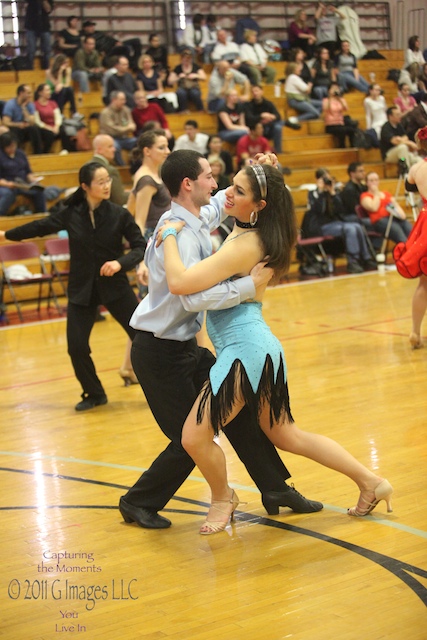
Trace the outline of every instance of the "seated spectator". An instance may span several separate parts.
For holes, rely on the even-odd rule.
[[[337,82],[337,74],[332,61],[330,59],[329,50],[325,47],[321,47],[318,51],[311,69],[311,79],[313,83],[312,92],[313,97],[321,100],[328,95],[328,89],[332,82]]]
[[[421,88],[419,82],[420,84],[420,65],[416,62],[412,62],[408,67],[403,69],[400,73],[398,81],[398,84],[407,84],[410,89],[410,93],[417,101],[417,95]]]
[[[129,60],[124,56],[119,56],[115,65],[116,73],[111,74],[107,82],[107,96],[108,100],[112,91],[120,91],[124,93],[126,97],[126,105],[131,109],[135,106],[134,99],[134,94],[138,87],[133,75],[129,71]]]
[[[415,141],[415,135],[418,129],[425,127],[427,124],[427,92],[421,92],[419,104],[411,111],[405,114],[401,120],[401,124],[410,141]]]
[[[247,65],[251,68],[255,81],[252,81],[252,84],[260,84],[264,79],[267,84],[273,84],[276,73],[275,69],[267,64],[268,60],[268,56],[264,49],[257,41],[257,32],[252,30],[247,30],[244,35],[245,39],[244,43],[240,45],[240,58],[242,63]]]
[[[231,155],[228,150],[223,149],[223,142],[218,134],[214,134],[209,137],[207,147],[208,145],[208,150],[205,156],[207,158],[211,155],[219,155],[224,163],[225,167],[225,173],[229,178],[234,175],[234,171],[233,160]]]
[[[61,30],[58,34],[57,50],[69,57],[74,57],[77,50],[81,45],[81,36],[78,27],[79,18],[73,15],[66,19],[67,27]]]
[[[420,47],[420,41],[418,35],[414,35],[408,38],[408,47],[405,52],[404,68],[408,68],[412,63],[416,62],[421,67],[426,61]]]
[[[238,139],[236,146],[236,152],[238,167],[240,168],[246,160],[254,157],[258,153],[266,153],[272,151],[269,142],[265,136],[264,138],[264,129],[261,120],[248,119],[249,133]]]
[[[14,203],[18,195],[23,195],[31,200],[34,207],[35,212],[44,212],[46,209],[46,203],[44,191],[40,186],[32,188],[22,186],[22,184],[29,185],[36,182],[36,177],[32,172],[27,158],[24,152],[17,148],[16,140],[9,131],[0,135],[0,216],[7,215],[10,208]]]
[[[206,75],[203,69],[193,62],[191,51],[185,48],[181,53],[181,63],[175,67],[169,76],[168,81],[169,85],[177,84],[176,94],[178,99],[178,108],[180,112],[187,112],[189,103],[192,103],[197,111],[202,111],[204,110],[199,83],[200,80],[206,80]]]
[[[119,171],[116,167],[111,164],[115,156],[115,150],[114,141],[111,136],[103,134],[99,134],[93,138],[93,157],[87,162],[98,162],[106,168],[111,179],[111,187],[110,200],[115,203],[123,206],[127,201],[129,193],[125,191]]]
[[[125,56],[129,61],[131,67],[134,71],[137,67],[137,62],[142,52],[142,46],[139,38],[132,38],[122,41],[120,41],[104,32],[95,30],[96,23],[90,20],[88,20],[83,23],[82,37],[91,36],[95,38],[96,44],[96,50],[107,57],[112,55]]]
[[[300,76],[302,69],[302,63],[290,62],[286,68],[286,75],[285,90],[288,106],[294,109],[298,112],[297,121],[305,121],[319,118],[321,113],[322,102],[319,100],[309,98],[312,88],[312,82],[307,83],[302,80]]]
[[[203,28],[205,24],[205,20],[203,15],[199,13],[195,13],[192,17],[192,22],[188,21],[182,35],[180,46],[181,51],[184,50],[189,50],[194,58],[201,62],[203,60],[204,38],[204,33]]]
[[[244,104],[244,108],[247,122],[251,121],[260,120],[263,126],[264,135],[268,140],[273,140],[275,153],[282,153],[282,136],[284,123],[274,103],[264,98],[263,88],[255,84],[251,89],[252,95],[252,100]],[[293,125],[292,123],[286,122],[287,126],[299,128],[299,125]]]
[[[393,196],[389,192],[381,190],[379,184],[379,175],[375,172],[369,172],[366,176],[366,182],[367,190],[360,196],[360,203],[364,209],[368,212],[371,222],[375,230],[384,235],[387,229],[390,217],[393,217],[389,231],[389,237],[394,243],[405,242],[412,229],[411,223],[406,219],[406,215],[404,211]]]
[[[177,138],[175,143],[174,150],[193,150],[205,155],[207,152],[207,145],[209,137],[206,133],[199,132],[197,120],[188,120],[185,122],[184,129],[185,133]]]
[[[145,92],[149,101],[157,103],[162,108],[164,112],[169,113],[174,112],[178,110],[178,101],[176,93],[172,92],[164,92],[163,84],[160,73],[154,67],[154,60],[147,54],[143,54],[138,63],[138,71],[136,77],[136,82],[138,89]]]
[[[326,5],[321,2],[319,2],[315,12],[316,32],[316,44],[318,47],[322,46],[328,48],[332,60],[339,48],[338,39],[338,34],[337,30],[339,23],[347,17],[341,12],[335,6],[331,4]]]
[[[404,129],[401,123],[402,115],[398,107],[392,106],[387,109],[387,116],[388,120],[383,126],[381,130],[380,141],[380,149],[383,160],[388,163],[398,163],[399,159],[404,159],[408,168],[414,164],[419,160],[416,143],[410,140],[406,134]]]
[[[345,121],[345,116],[348,112],[348,106],[346,101],[342,96],[338,83],[332,83],[328,90],[328,96],[323,99],[322,104],[322,112],[325,124],[325,132],[331,134],[337,138],[339,147],[346,148],[346,138],[348,138],[350,147],[354,147],[355,127]]]
[[[203,50],[203,62],[208,65],[211,61],[211,54],[214,48],[217,43],[217,35],[219,28],[217,25],[217,21],[216,16],[212,14],[208,14],[206,18],[206,23],[203,27],[204,38],[203,41],[204,45]]]
[[[229,39],[227,31],[224,29],[220,29],[217,34],[217,42],[211,54],[211,58],[214,63],[224,60],[228,61],[233,69],[235,69],[247,76],[252,84],[256,82],[256,78],[255,74],[250,66],[242,62],[240,55],[240,48],[238,44]]]
[[[9,128],[18,141],[20,145],[28,141],[30,142],[34,154],[41,154],[43,145],[42,142],[41,131],[35,122],[35,107],[32,101],[32,94],[31,89],[28,85],[22,84],[17,87],[17,97],[9,100],[4,105],[2,117],[2,123]]]
[[[114,139],[115,153],[115,163],[121,166],[125,164],[121,153],[122,149],[131,150],[135,147],[137,139],[133,135],[136,129],[136,125],[132,118],[131,111],[126,105],[126,97],[124,93],[119,91],[113,91],[110,95],[110,102],[109,106],[103,109],[100,116],[99,125],[99,129],[100,133],[109,135]]]
[[[311,59],[314,54],[314,46],[316,42],[316,37],[307,25],[307,13],[305,9],[300,9],[295,12],[294,20],[290,23],[288,33],[288,38],[291,49],[301,48],[305,52],[307,59]]]
[[[381,89],[380,85],[376,84],[371,84],[369,87],[369,94],[364,100],[363,104],[364,104],[366,124],[366,132],[371,138],[375,147],[379,147],[379,141],[380,139],[382,126],[387,122],[387,105]]]
[[[152,33],[149,37],[149,47],[146,49],[145,54],[150,56],[154,62],[154,67],[163,83],[166,83],[169,72],[167,48],[160,43],[160,36],[156,33]]]
[[[342,214],[343,206],[339,195],[336,190],[335,181],[327,169],[321,168],[315,172],[317,188],[309,193],[309,208],[315,217],[319,226],[321,235],[328,235],[343,239],[347,258],[347,273],[360,273],[364,271],[376,269],[376,262],[372,259],[366,239],[365,233],[361,225],[357,222],[347,222],[342,220]]]
[[[410,95],[410,89],[409,85],[405,83],[398,84],[399,92],[397,97],[393,99],[394,104],[398,107],[402,115],[404,115],[415,107],[417,103],[414,97]]]
[[[349,181],[344,186],[340,194],[343,207],[341,217],[346,222],[360,222],[369,228],[371,225],[367,218],[360,219],[356,212],[356,207],[360,205],[360,197],[362,193],[366,191],[365,174],[365,170],[363,164],[359,162],[353,162],[348,165],[347,172],[349,177]]]
[[[228,177],[225,172],[225,165],[223,161],[219,155],[208,155],[207,159],[210,165],[212,172],[212,176],[217,184],[217,188],[213,190],[212,195],[215,195],[218,191],[226,188],[230,185],[230,181]]]
[[[145,126],[149,122],[153,122],[156,124],[156,128],[164,130],[168,143],[169,148],[171,151],[174,147],[174,137],[171,132],[166,118],[164,113],[160,106],[154,102],[149,102],[144,91],[136,91],[134,95],[135,106],[131,113],[136,126],[135,136],[138,138]]]
[[[209,112],[216,113],[225,105],[225,96],[230,89],[234,89],[237,85],[241,86],[240,100],[244,102],[250,99],[250,83],[247,77],[237,70],[232,68],[227,60],[222,60],[217,62],[209,78],[207,104]]]
[[[57,54],[51,61],[51,66],[46,72],[46,83],[50,86],[52,93],[52,98],[58,105],[61,112],[63,112],[64,106],[69,103],[71,114],[77,113],[74,91],[72,86],[71,75],[72,71],[69,62],[69,58],[64,54]]]
[[[58,105],[55,101],[51,99],[51,87],[46,83],[38,86],[35,92],[35,100],[34,104],[36,109],[35,114],[35,123],[40,127],[43,147],[43,153],[49,153],[55,139],[59,139],[62,120],[62,115]]]
[[[338,74],[337,79],[343,92],[347,92],[353,88],[366,94],[368,92],[369,86],[368,82],[361,76],[358,67],[356,57],[350,52],[350,43],[345,40],[341,42],[341,50],[335,60],[335,64]]]
[[[218,133],[221,139],[227,142],[233,143],[237,142],[239,138],[247,134],[249,130],[245,122],[245,113],[243,104],[239,100],[239,96],[236,90],[231,90],[227,93],[225,105],[218,113]]]
[[[102,79],[103,71],[100,55],[95,48],[95,40],[93,36],[86,36],[83,41],[82,48],[78,49],[74,57],[72,75],[73,80],[77,82],[82,93],[89,93],[90,90],[89,81],[94,80],[100,81]]]
[[[300,48],[290,50],[288,62],[292,62],[301,63],[301,70],[300,77],[304,82],[309,83],[313,81],[310,67],[306,64],[306,54],[304,50]]]

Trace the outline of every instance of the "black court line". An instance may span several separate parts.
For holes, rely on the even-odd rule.
[[[409,564],[369,549],[308,529],[263,517],[237,511],[237,521],[244,521],[283,530],[310,537],[334,545],[358,555],[378,565],[391,573],[413,591],[427,608],[427,588],[414,577],[415,574],[427,580],[427,570]],[[112,483],[90,479],[43,472],[39,475],[47,477],[111,487],[111,488],[130,489],[127,485]],[[67,509],[118,509],[118,506],[93,505],[50,505],[42,507],[52,509],[56,508]],[[185,503],[205,507],[210,505],[196,500],[175,496],[172,499]],[[33,476],[38,474],[33,471],[3,467],[0,467],[0,471],[15,473],[20,473]],[[163,509],[165,512],[196,515],[202,515],[199,511],[176,509]],[[0,511],[31,509],[36,510],[38,506],[23,506],[19,507],[0,507]]]

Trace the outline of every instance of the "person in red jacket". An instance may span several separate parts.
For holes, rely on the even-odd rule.
[[[174,137],[171,132],[166,118],[164,113],[160,106],[153,102],[149,102],[144,91],[135,91],[134,98],[136,107],[132,111],[132,117],[137,126],[136,135],[138,136],[148,122],[155,122],[157,126],[155,127],[163,129],[168,140],[169,149],[172,150],[174,145]]]

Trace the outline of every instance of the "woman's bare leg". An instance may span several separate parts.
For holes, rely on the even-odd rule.
[[[413,348],[416,349],[422,347],[423,345],[421,338],[421,328],[422,322],[427,310],[427,276],[423,275],[420,278],[412,300],[412,331],[410,337],[410,342]]]

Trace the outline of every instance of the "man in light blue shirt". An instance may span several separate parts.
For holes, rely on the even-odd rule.
[[[137,331],[132,347],[132,364],[151,410],[160,427],[171,442],[121,500],[119,507],[125,522],[135,522],[145,528],[168,528],[172,523],[158,513],[172,497],[194,468],[194,463],[181,446],[182,427],[215,359],[210,351],[197,345],[195,336],[202,326],[203,310],[229,308],[255,296],[257,286],[263,286],[270,275],[257,266],[249,276],[221,283],[206,291],[188,296],[175,296],[169,292],[165,275],[163,245],[157,246],[154,240],[147,247],[145,258],[149,271],[149,293],[135,310],[130,323]],[[171,211],[164,213],[157,226],[167,219],[182,220],[186,223],[177,238],[180,254],[187,269],[212,253],[210,233],[220,225],[225,194],[221,191],[211,199],[211,191],[217,187],[209,164],[205,158],[193,150],[174,151],[166,160],[162,169],[162,177],[171,194],[172,200]],[[322,509],[322,503],[307,500],[284,482],[290,475],[273,446],[251,417],[246,406],[224,431],[251,476],[263,495],[274,493],[281,506],[288,506],[297,512],[312,512]]]
[[[23,84],[18,86],[17,91],[17,96],[7,101],[3,109],[2,120],[3,124],[8,127],[17,139],[20,145],[29,140],[33,148],[33,153],[38,154],[42,153],[42,140],[41,129],[35,123],[35,106],[32,100],[32,93],[31,88],[27,85]]]

